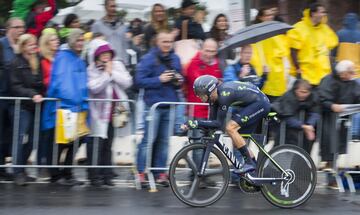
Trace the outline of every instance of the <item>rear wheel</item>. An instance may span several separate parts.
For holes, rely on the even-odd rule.
[[[198,207],[204,207],[212,204],[219,200],[226,192],[229,182],[230,175],[229,168],[226,158],[224,156],[217,148],[213,147],[210,153],[208,163],[206,167],[204,176],[198,176],[198,172],[202,156],[207,146],[203,144],[191,144],[180,150],[175,156],[170,165],[169,176],[170,185],[176,197],[184,203],[191,206]]]
[[[278,182],[271,184],[265,184],[261,186],[262,195],[272,204],[278,207],[285,208],[293,208],[299,206],[307,201],[312,195],[316,186],[317,176],[316,168],[312,159],[306,151],[296,146],[290,145],[282,145],[275,148],[269,152],[270,156],[286,171],[289,176],[289,180],[282,182]],[[265,157],[260,164],[258,173],[260,178],[284,178],[285,174],[277,168],[269,158]]]

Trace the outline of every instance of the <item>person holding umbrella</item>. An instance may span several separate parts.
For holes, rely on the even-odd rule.
[[[258,42],[252,45],[253,50],[253,54],[251,60],[251,65],[253,65],[258,75],[262,76],[264,73],[268,73],[266,81],[264,85],[261,89],[267,96],[272,103],[274,101],[285,93],[287,89],[287,79],[285,66],[284,61],[288,62],[288,58],[290,54],[290,51],[288,45],[287,40],[284,35],[279,35]],[[264,22],[273,21],[274,17],[272,8],[263,8],[260,9],[255,21],[255,24]]]

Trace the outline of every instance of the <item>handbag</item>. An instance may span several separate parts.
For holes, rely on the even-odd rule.
[[[72,112],[71,110],[65,109],[57,109],[56,112],[56,117],[55,136],[55,140],[57,144],[68,144],[85,135],[89,134],[90,130],[87,125],[86,121],[87,117],[87,113],[86,111],[82,112]]]
[[[115,107],[113,112],[112,115],[112,126],[115,128],[122,128],[126,126],[129,120],[129,112],[124,105],[120,104]]]
[[[181,40],[175,42],[174,45],[174,49],[175,53],[179,56],[181,63],[183,67],[189,64],[192,59],[197,53],[200,48],[200,47],[196,40],[194,39],[187,39],[188,31],[188,20],[184,20],[182,23],[181,38]]]

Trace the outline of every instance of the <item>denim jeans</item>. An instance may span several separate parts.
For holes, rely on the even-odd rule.
[[[184,133],[181,129],[181,125],[185,123],[187,119],[186,116],[186,109],[185,105],[176,105],[175,114],[175,125],[174,132],[176,135]],[[185,100],[183,92],[180,90],[178,90],[178,95],[180,103],[181,102],[185,102]]]
[[[153,148],[152,153],[152,167],[162,167],[162,168],[166,167],[166,164],[168,156],[169,132],[169,118],[170,108],[157,108],[153,120],[153,127],[151,127],[153,134],[152,142],[150,142],[149,137],[149,131],[150,121],[148,120],[145,121],[145,129],[143,138],[141,142],[138,146],[137,163],[137,169],[139,173],[143,173],[145,170],[147,159],[147,152],[149,144],[151,144]],[[165,171],[152,171],[156,174],[160,173]],[[148,111],[149,107],[146,108]]]
[[[360,139],[360,113],[358,113],[354,115],[352,121],[352,137],[358,139]]]
[[[15,147],[16,147],[16,158],[13,162],[17,165],[26,165],[28,158],[29,158],[33,148],[34,123],[34,113],[30,111],[24,109],[20,109],[19,127],[18,138],[17,142]],[[23,168],[14,168],[14,170],[13,170],[15,174],[24,173],[25,169]],[[28,139],[27,143],[23,144],[25,135],[28,135]],[[14,116],[14,111],[12,111],[12,115]],[[14,159],[14,154],[13,157]]]

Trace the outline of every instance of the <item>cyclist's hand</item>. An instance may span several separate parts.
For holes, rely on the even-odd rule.
[[[196,120],[188,120],[184,125],[189,129],[194,129],[198,128],[198,121]]]
[[[189,128],[186,124],[182,124],[180,127],[181,130],[184,131],[190,130],[189,129]]]

